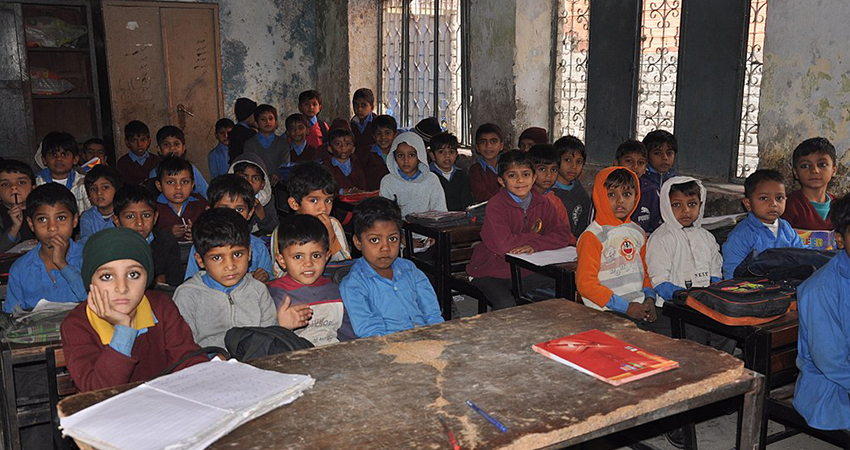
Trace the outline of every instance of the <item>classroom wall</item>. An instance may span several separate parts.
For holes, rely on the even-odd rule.
[[[376,97],[377,104],[380,89],[378,85],[379,79],[378,55],[379,49],[378,32],[381,8],[381,0],[348,0],[348,39],[350,70],[348,74],[350,90],[346,107],[350,109],[350,101],[355,90],[362,87],[371,88]],[[349,116],[354,113],[350,111]]]
[[[848,128],[850,124],[850,54],[845,45],[850,41],[850,30],[845,21],[850,15],[850,3],[845,0],[813,0],[804,2],[771,2],[767,9],[765,52],[759,111],[759,154],[761,167],[782,168],[786,174],[790,174],[791,153],[798,143],[810,137],[821,136],[828,138],[835,146],[839,157],[839,176],[833,179],[831,190],[841,193],[850,191],[850,181],[846,175],[850,160]]]
[[[523,129],[534,126],[550,129],[550,112],[552,53],[552,24],[556,2],[549,0],[539,0],[532,2],[517,2],[516,15],[516,52],[514,68],[516,87],[516,115],[513,126],[517,138]]]

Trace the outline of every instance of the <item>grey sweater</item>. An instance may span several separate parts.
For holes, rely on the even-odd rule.
[[[273,301],[265,284],[247,274],[229,295],[206,285],[201,277],[207,273],[201,270],[177,288],[174,295],[174,301],[183,317],[191,329],[195,341],[200,347],[211,346],[225,347],[224,340],[226,332],[233,327],[267,326],[276,325],[276,312]]]
[[[279,167],[284,164],[290,162],[290,157],[291,147],[285,138],[281,136],[277,136],[267,150],[261,145],[257,137],[259,133],[245,142],[244,149],[245,153],[249,152],[254,153],[260,156],[265,164],[267,173],[276,173]]]
[[[389,173],[382,178],[380,185],[380,195],[391,200],[396,200],[401,210],[402,218],[412,213],[431,211],[447,211],[445,194],[437,175],[431,172],[425,162],[427,158],[423,141],[413,132],[407,132],[398,135],[394,141],[387,162]],[[404,180],[399,172],[399,168],[394,157],[395,150],[400,143],[405,143],[415,148],[419,159],[419,166],[420,174],[413,180]]]

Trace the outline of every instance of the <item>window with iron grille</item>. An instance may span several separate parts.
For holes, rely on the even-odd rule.
[[[737,176],[743,178],[747,176],[757,169],[758,163],[758,113],[760,86],[762,77],[763,51],[767,6],[767,0],[751,0],[746,55],[742,113],[740,136],[736,172]]]
[[[585,141],[585,120],[587,85],[587,64],[589,36],[589,0],[560,0],[558,6],[556,42],[554,109],[554,139],[571,134]]]
[[[677,67],[679,39],[681,4],[679,0],[648,0],[643,2],[643,8],[641,26],[641,47],[639,57],[639,69],[636,136],[640,139],[652,130],[663,129],[673,132],[674,126]]]
[[[465,78],[468,58],[464,41],[466,0],[383,0],[380,36],[381,76],[378,111],[395,117],[400,127],[411,128],[422,119],[435,116],[444,128],[456,135],[462,142],[470,143],[470,128],[467,105],[468,82]]]

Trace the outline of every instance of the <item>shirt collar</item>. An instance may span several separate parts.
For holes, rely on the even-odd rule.
[[[364,275],[371,278],[376,278],[381,279],[387,282],[391,282],[389,280],[377,273],[377,272],[365,258],[362,256],[358,262],[362,264],[365,272]],[[398,256],[392,263],[393,276],[393,280],[397,280],[400,274],[402,274],[406,272],[405,268],[401,266],[398,260]]]
[[[432,161],[429,165],[430,170],[435,173],[437,174],[445,177],[445,172],[442,171],[442,169],[438,167],[434,161]],[[449,171],[448,178],[446,178],[450,181],[457,170],[458,170],[457,166],[453,165],[450,172]]]
[[[318,122],[317,116],[312,116],[307,119],[308,121],[309,127],[311,127],[315,126]]]
[[[482,155],[481,157],[480,155],[478,162],[481,166],[483,169],[492,171],[493,173],[498,174],[497,168],[493,166],[486,162]]]
[[[509,191],[505,190],[506,193],[518,204],[524,203],[522,202],[527,199],[533,194],[529,193],[528,196],[524,199],[519,197],[515,195]]]
[[[292,144],[292,149],[295,150],[296,154],[300,156],[303,152],[306,147],[307,143],[306,140],[300,144]]]
[[[556,181],[555,186],[553,187],[563,190],[570,190],[574,187],[575,183],[574,181],[569,183],[570,184],[566,184]]]
[[[339,162],[335,157],[331,157],[331,164],[336,167],[337,167],[342,171],[345,176],[349,176],[352,170],[351,160],[350,158],[344,162]]]
[[[407,175],[403,173],[401,169],[398,169],[398,172],[402,179],[408,181],[412,181],[418,178],[421,174],[422,173],[420,169],[417,169],[416,173],[414,175],[410,176]]]
[[[361,134],[364,133],[367,126],[370,122],[372,122],[373,117],[373,113],[370,112],[370,113],[366,118],[361,121],[358,120],[356,116],[355,117],[356,122],[355,123],[358,127],[359,130]]]
[[[145,238],[148,244],[149,244],[153,241],[155,237],[153,232],[150,232],[148,236]]]
[[[212,289],[213,289],[229,294],[234,290],[240,286],[245,279],[247,275],[242,277],[239,282],[235,285],[230,287],[226,287],[221,284],[214,279],[205,271],[201,278],[205,285]]]
[[[150,155],[149,151],[145,151],[144,155],[139,156],[135,155],[132,151],[127,153],[129,154],[128,155],[131,160],[136,163],[140,165],[144,165],[146,161],[150,156]]]
[[[267,136],[266,136],[261,133],[256,133],[256,137],[258,141],[264,148],[268,149],[271,145],[277,136],[273,133],[271,133]]]
[[[185,207],[187,203],[193,202],[198,200],[197,198],[190,194],[186,201],[181,207],[181,211],[176,211],[168,200],[162,192],[157,198],[157,203],[168,205],[172,210],[178,217],[182,217],[183,212],[185,212]]]

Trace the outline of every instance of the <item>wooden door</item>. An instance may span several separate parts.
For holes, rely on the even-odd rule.
[[[22,15],[19,4],[0,4],[0,58],[3,62],[0,66],[0,105],[3,105],[3,117],[0,121],[0,152],[4,158],[13,158],[31,164],[37,144],[33,131],[34,127],[28,93],[29,89],[29,77],[26,59],[24,55],[25,43],[23,33]]]
[[[187,156],[203,173],[208,174],[206,153],[215,145],[214,123],[223,113],[218,18],[218,7],[214,4],[195,4],[148,2],[105,1],[103,7],[106,51],[110,85],[116,153],[119,157],[127,152],[123,132],[124,125],[131,120],[141,120],[150,127],[152,140],[151,151],[156,152],[155,133],[161,127],[168,124],[180,127],[186,136]]]

